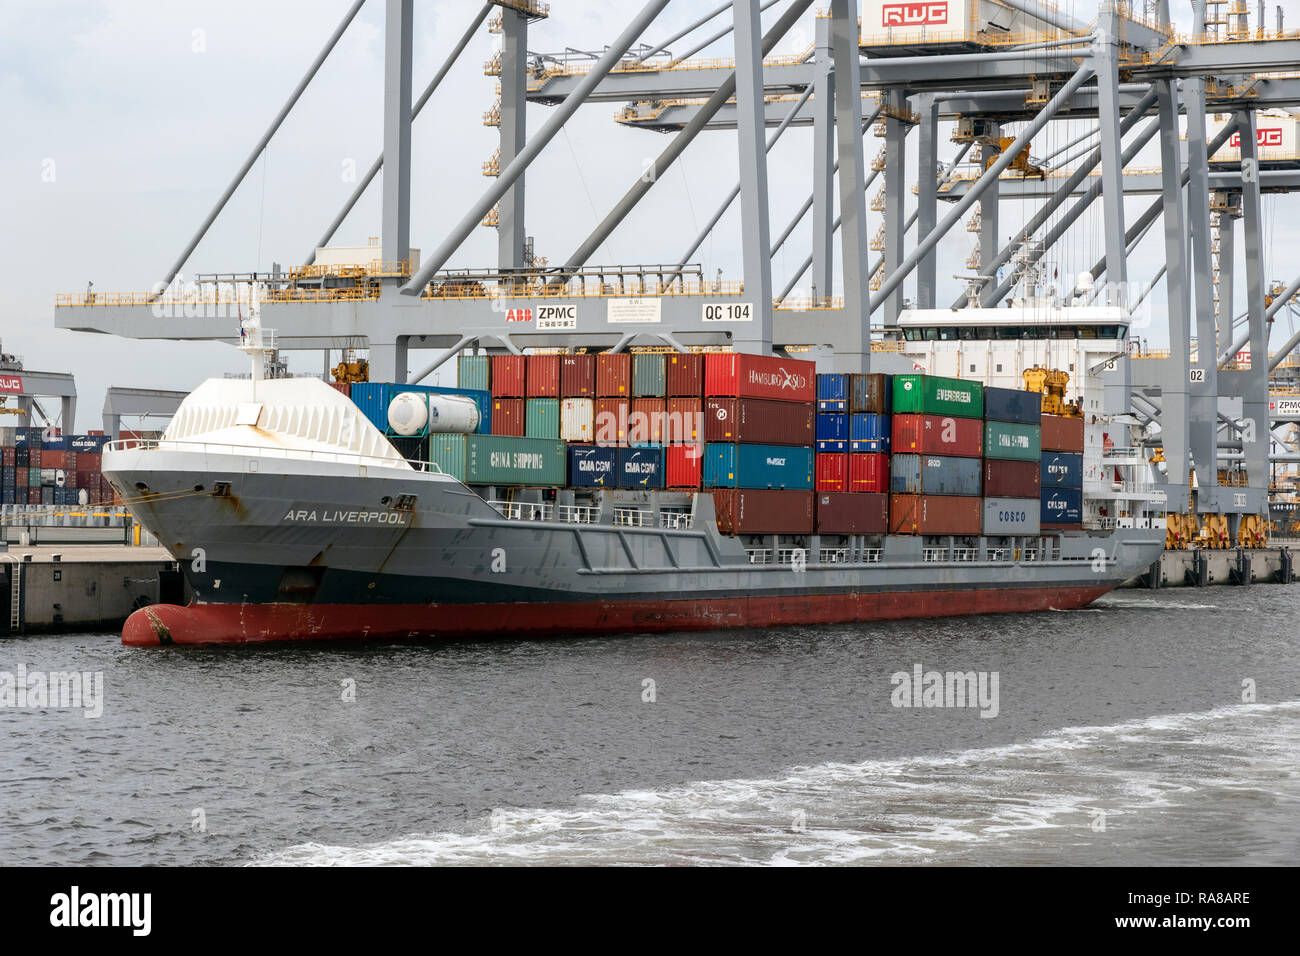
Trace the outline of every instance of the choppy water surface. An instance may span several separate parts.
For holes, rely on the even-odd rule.
[[[150,650],[122,648],[114,635],[26,638],[0,643],[0,671],[95,671],[104,674],[104,712],[97,720],[69,710],[0,707],[0,848],[10,862],[134,864],[553,863],[1292,864],[1300,853],[1300,618],[1294,586],[1115,593],[1085,611],[854,626],[522,642]],[[969,707],[899,707],[891,674],[934,671],[997,674],[996,718]],[[1256,700],[1243,702],[1243,682],[1253,682]]]

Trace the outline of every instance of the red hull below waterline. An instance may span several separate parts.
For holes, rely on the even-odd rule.
[[[1113,588],[1105,586],[789,595],[676,600],[443,605],[234,604],[157,605],[136,610],[124,625],[122,639],[125,645],[154,646],[169,644],[229,644],[298,640],[532,637],[542,636],[714,629],[840,623],[1082,608]]]

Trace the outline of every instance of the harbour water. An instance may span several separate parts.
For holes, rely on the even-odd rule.
[[[79,864],[617,863],[622,864],[1292,864],[1300,850],[1300,610],[1289,585],[1111,594],[1084,611],[834,627],[537,641],[132,650],[108,634],[24,638],[0,642],[0,671],[102,673],[103,715],[46,706],[0,706],[0,851],[12,863]],[[919,665],[920,672],[975,672],[987,706],[896,706]]]

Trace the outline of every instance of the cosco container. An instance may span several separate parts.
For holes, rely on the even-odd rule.
[[[1040,511],[1041,523],[1044,528],[1051,526],[1076,526],[1082,522],[1082,489],[1054,488],[1043,488],[1041,495],[1041,506]]]
[[[457,383],[459,387],[490,391],[490,374],[491,360],[489,355],[471,355],[461,354],[458,359],[458,374]]]
[[[466,481],[467,473],[468,436],[464,435],[450,434],[434,434],[429,437],[429,462],[443,473],[451,476],[462,482]]]
[[[491,435],[470,435],[468,439],[467,483],[482,485],[510,485],[563,486],[566,478],[567,452],[565,443],[557,440]]]
[[[562,398],[560,402],[560,438],[571,442],[590,443],[595,440],[595,401],[591,398]]]
[[[492,405],[492,429],[491,434],[498,435],[520,437],[524,436],[526,427],[525,410],[525,403],[523,399],[513,398],[494,398]]]
[[[62,452],[68,450],[68,437],[59,435],[53,435],[51,436],[44,436],[41,443],[43,450]]]
[[[626,353],[606,353],[597,354],[596,375],[596,397],[630,398],[631,393],[631,356]]]
[[[849,376],[845,373],[822,373],[817,375],[817,408],[819,412],[848,412]]]
[[[619,449],[592,445],[573,444],[568,446],[568,484],[573,487],[616,487],[617,483],[616,460]]]
[[[891,427],[890,416],[877,413],[852,413],[849,418],[849,427],[850,451],[860,453],[887,453],[891,451]]]
[[[526,378],[526,358],[521,355],[493,355],[491,359],[491,385],[494,398],[524,398],[526,394],[525,384]]]
[[[735,441],[758,444],[772,444],[810,446],[814,439],[814,405],[756,399],[711,397],[705,400],[704,415],[704,441]]]
[[[703,397],[704,356],[698,353],[685,353],[673,352],[666,357],[666,389],[668,397],[699,398]]]
[[[909,414],[894,414],[891,421],[891,451],[897,453],[906,452],[964,457],[981,457],[983,448],[983,423],[979,420],[953,416]]]
[[[977,382],[920,374],[902,374],[892,376],[892,411],[896,414],[915,414],[948,415],[978,419],[983,417],[983,386]]]
[[[839,492],[844,492],[848,490],[848,454],[816,454],[815,459],[815,487],[816,491]]]
[[[816,418],[815,437],[818,442],[829,441],[837,441],[842,443],[848,439],[849,423],[847,414],[835,413],[817,413]]]
[[[1041,426],[991,421],[986,421],[984,432],[984,454],[986,458],[1038,461],[1041,456]]]
[[[893,376],[879,373],[866,374],[857,373],[850,376],[849,389],[849,411],[856,413],[888,414],[895,410],[892,406],[891,383]]]
[[[531,398],[526,401],[526,422],[525,435],[532,438],[560,439],[560,407],[559,400],[555,398]]]
[[[984,392],[984,417],[988,420],[1035,425],[1040,425],[1042,393],[1030,391],[993,387],[985,387]]]
[[[1079,454],[1044,451],[1041,463],[1041,488],[1082,488],[1083,478],[1083,456]]]
[[[664,477],[665,449],[654,447],[643,447],[639,448],[617,448],[617,484],[619,488],[630,489],[657,489],[663,487]]]
[[[1042,446],[1044,450],[1080,453],[1084,451],[1084,420],[1080,417],[1071,417],[1048,415],[1044,414],[1041,419],[1042,435]]]
[[[896,494],[921,494],[947,496],[979,496],[981,492],[981,463],[979,459],[930,455],[894,454],[891,459],[891,475],[890,492]]]
[[[888,530],[889,495],[882,493],[817,493],[815,503],[815,532],[819,534],[885,534]]]
[[[632,353],[632,397],[664,397],[666,390],[665,367],[665,355],[661,353]]]
[[[990,458],[983,461],[983,495],[993,498],[1037,498],[1040,490],[1040,470],[1038,462],[995,459]]]
[[[631,400],[628,428],[628,444],[636,446],[659,445],[663,443],[664,419],[666,408],[665,400],[660,398],[635,398]]]
[[[665,443],[703,442],[703,415],[702,400],[698,398],[675,397],[667,399],[664,434]]]
[[[848,455],[849,465],[849,476],[848,491],[853,492],[888,493],[890,480],[890,456],[885,454],[872,454],[856,453]]]
[[[931,495],[901,495],[895,494],[890,496],[890,534],[930,535],[980,535],[982,522],[982,499],[975,497],[951,497]]]
[[[1015,498],[987,497],[983,500],[982,530],[985,535],[1037,535],[1040,530],[1040,510],[1038,498]]]
[[[722,443],[707,443],[704,449],[703,483],[707,487],[812,489],[813,484],[812,449],[786,446]]]
[[[560,394],[560,382],[561,354],[535,354],[526,356],[526,394],[528,398],[558,398]]]
[[[562,398],[594,398],[595,391],[596,356],[592,354],[574,354],[561,356],[560,386]]]
[[[705,397],[760,398],[781,401],[813,404],[815,399],[815,362],[743,353],[706,353],[705,358]]]
[[[814,492],[807,491],[736,489],[713,491],[713,497],[719,532],[725,535],[748,534],[811,534],[814,523]]]
[[[625,398],[598,398],[595,402],[595,440],[597,444],[607,446],[622,446],[628,443],[628,423],[630,408],[630,400]]]
[[[693,444],[668,445],[665,450],[665,485],[669,488],[700,488],[704,446]]]

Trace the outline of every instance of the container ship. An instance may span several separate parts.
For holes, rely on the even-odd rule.
[[[1151,494],[1151,464],[1130,450],[1128,416],[1099,414],[1107,358],[1124,349],[1127,315],[1119,309],[1057,308],[908,311],[886,357],[911,372],[819,375],[815,361],[734,351],[460,355],[454,387],[263,377],[252,315],[253,377],[208,380],[186,398],[161,439],[111,442],[101,464],[108,483],[184,568],[194,597],[188,606],[157,605],[137,610],[124,625],[123,641],[133,645],[233,643],[286,640],[522,637],[812,624],[1080,608],[1150,566],[1164,546],[1164,504]]]

